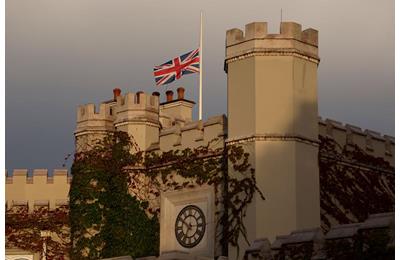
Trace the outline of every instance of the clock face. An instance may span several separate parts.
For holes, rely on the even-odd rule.
[[[199,207],[192,205],[188,205],[181,210],[176,219],[175,228],[175,232],[176,238],[180,245],[186,248],[192,248],[198,244],[202,239],[205,233],[206,227],[206,222],[205,215]]]

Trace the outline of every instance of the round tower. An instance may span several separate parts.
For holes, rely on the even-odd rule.
[[[293,22],[281,22],[279,34],[268,34],[267,23],[261,22],[246,24],[245,33],[238,29],[232,29],[226,32],[226,46],[225,69],[228,81],[228,143],[240,143],[251,154],[252,164],[256,171],[257,184],[266,197],[265,201],[257,197],[249,208],[246,221],[249,242],[259,238],[268,237],[270,241],[274,241],[276,236],[288,234],[293,230],[320,226],[318,146],[317,68],[319,63],[318,48],[318,32],[313,29],[302,30],[301,25]],[[240,248],[246,248],[245,244]]]
[[[104,103],[100,104],[98,112],[94,104],[87,104],[79,107],[77,113],[77,124],[75,134],[75,142],[76,152],[83,151],[89,148],[98,141],[103,139],[107,134],[115,130],[113,121],[114,122],[115,118],[113,106],[115,102],[111,101]]]
[[[153,143],[158,142],[160,125],[159,118],[159,96],[155,92],[152,96],[141,92],[135,93],[128,93],[124,96],[117,97],[115,109],[116,111],[116,116],[114,124],[117,130],[127,132],[133,139],[135,146],[135,150],[140,150],[145,151]]]

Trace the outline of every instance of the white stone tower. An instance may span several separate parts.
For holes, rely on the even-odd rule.
[[[240,143],[252,156],[252,164],[256,171],[256,179],[259,187],[266,197],[265,201],[257,197],[249,208],[246,218],[246,225],[249,241],[259,238],[268,237],[271,242],[276,236],[287,234],[294,230],[320,226],[318,146],[317,68],[319,63],[318,48],[318,32],[312,28],[302,31],[301,25],[291,22],[281,22],[280,27],[280,34],[268,34],[266,22],[254,22],[246,25],[244,34],[240,29],[230,29],[226,35],[226,47],[225,68],[228,80],[228,143]],[[243,243],[241,248],[248,247]]]
[[[136,94],[132,93],[127,93],[124,97],[118,96],[116,100],[117,101],[116,110],[116,119],[114,123],[116,130],[127,132],[134,139],[133,141],[138,145],[138,149],[145,151],[149,148],[152,143],[158,142],[160,126],[159,117],[159,97],[156,95],[149,95],[142,92],[137,92]]]

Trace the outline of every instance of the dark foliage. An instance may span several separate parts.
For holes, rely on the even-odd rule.
[[[137,164],[141,157],[140,153],[130,154],[131,143],[126,133],[116,132],[115,134],[108,136],[101,142],[90,150],[76,154],[72,170],[73,178],[70,191],[70,218],[72,247],[70,255],[72,259],[95,259],[123,255],[129,255],[136,257],[155,254],[158,249],[158,219],[150,218],[145,214],[142,203],[128,193],[129,174],[123,168]]]
[[[331,138],[320,136],[319,162],[320,174],[321,219],[321,225],[324,231],[328,231],[333,223],[345,224],[365,221],[369,214],[387,212],[393,212],[395,199],[394,194],[394,168],[384,159],[375,157],[369,154],[356,145],[347,145],[342,147]]]

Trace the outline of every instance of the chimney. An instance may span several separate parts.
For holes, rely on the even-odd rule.
[[[114,100],[116,100],[119,95],[120,97],[121,91],[122,90],[118,88],[114,88],[113,90],[114,96]]]
[[[179,100],[184,99],[184,95],[185,89],[182,87],[180,87],[177,89],[178,97]]]
[[[167,91],[166,92],[166,96],[167,102],[169,102],[173,100],[173,91],[169,90]]]
[[[160,93],[156,91],[152,93],[152,96],[156,96],[159,97],[160,95]]]

